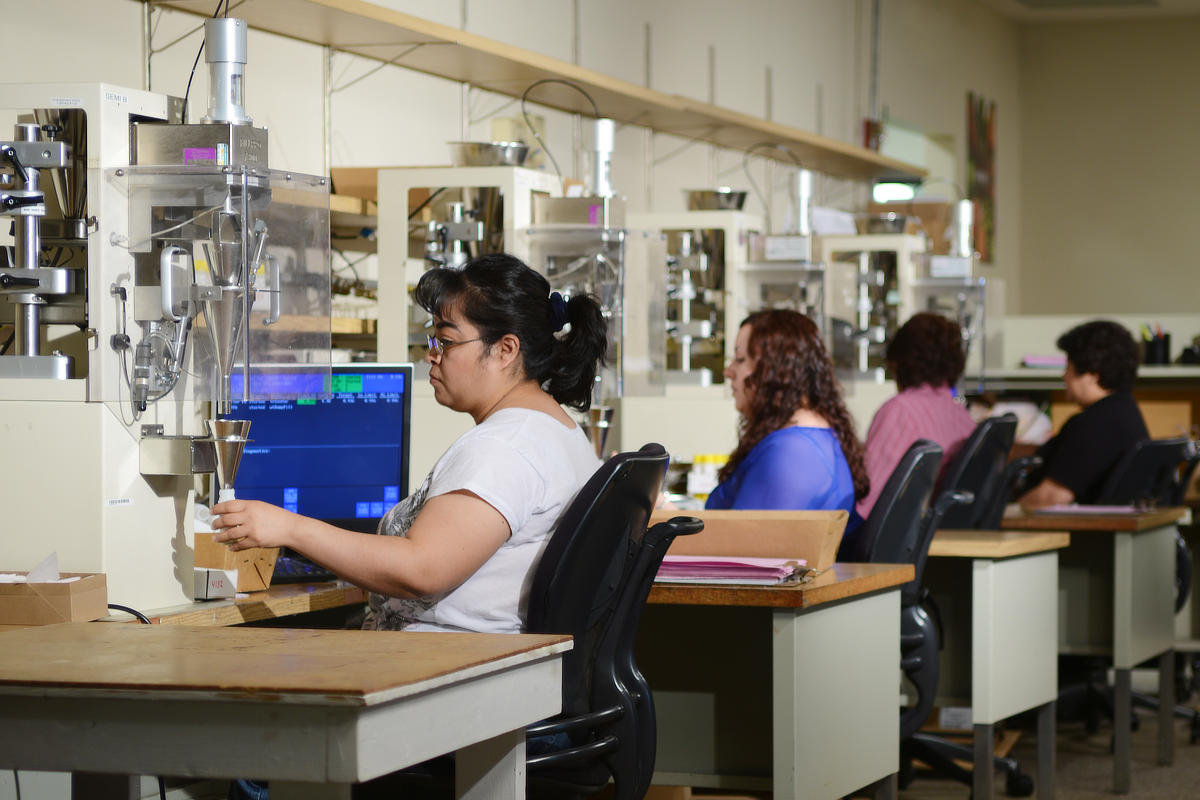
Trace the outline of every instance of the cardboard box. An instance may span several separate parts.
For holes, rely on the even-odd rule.
[[[79,580],[68,583],[0,583],[0,625],[33,626],[70,622],[95,620],[108,615],[106,577],[103,573],[61,573],[61,577],[79,577]]]
[[[261,591],[269,588],[279,550],[278,548],[254,548],[238,551],[232,551],[223,544],[213,541],[213,533],[203,533],[197,532],[194,536],[195,557],[193,566],[222,570],[237,571],[236,591],[241,592]]]
[[[198,567],[194,571],[194,599],[199,600],[225,598],[233,598],[236,594],[237,574],[236,570],[226,570]]]
[[[833,565],[849,514],[844,511],[782,511],[686,510],[660,509],[652,513],[651,525],[678,516],[692,516],[704,520],[705,528],[699,534],[676,537],[668,553],[672,555],[703,555],[720,556],[802,558],[811,567],[822,571]]]

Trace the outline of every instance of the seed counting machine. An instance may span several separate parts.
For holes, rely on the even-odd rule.
[[[241,19],[225,18],[205,21],[205,53],[212,88],[202,123],[185,125],[184,100],[106,84],[0,84],[0,122],[14,134],[0,145],[0,211],[12,225],[7,242],[0,229],[0,440],[6,475],[0,486],[0,569],[29,569],[54,551],[64,572],[104,572],[111,601],[149,610],[192,600],[195,476],[211,473],[222,488],[230,485],[248,435],[247,424],[227,418],[232,399],[268,401],[327,392],[329,353],[329,194],[327,178],[271,170],[268,161],[268,132],[254,125],[244,108],[247,25]],[[287,370],[301,364],[313,385],[298,385]]]

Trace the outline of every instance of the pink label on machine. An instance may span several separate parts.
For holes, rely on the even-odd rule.
[[[588,223],[591,225],[598,225],[600,221],[601,206],[597,205],[590,205],[588,211]]]
[[[184,165],[199,162],[216,163],[217,159],[216,148],[192,147],[184,148]]]

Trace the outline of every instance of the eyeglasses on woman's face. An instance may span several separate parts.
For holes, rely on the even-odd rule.
[[[455,341],[445,339],[430,335],[431,336],[427,336],[428,354],[429,358],[434,361],[440,361],[446,350],[454,346],[480,341],[482,341],[482,337],[477,337],[469,339]]]

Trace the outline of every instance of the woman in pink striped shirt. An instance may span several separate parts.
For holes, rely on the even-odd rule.
[[[976,424],[951,391],[963,372],[965,357],[960,329],[957,323],[938,314],[918,312],[904,324],[889,343],[886,358],[900,392],[877,411],[869,428],[865,448],[865,461],[871,491],[857,503],[857,511],[865,519],[876,502],[879,493],[906,450],[918,439],[930,439],[943,448],[943,472],[974,429]]]

